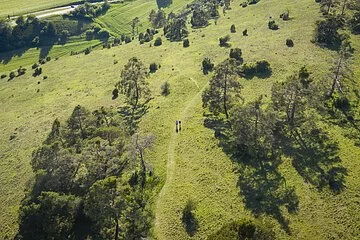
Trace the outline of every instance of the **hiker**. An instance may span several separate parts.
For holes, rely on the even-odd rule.
[[[181,121],[179,119],[179,130],[180,132],[182,127],[181,126]]]
[[[178,127],[179,122],[180,121],[176,120],[176,132],[180,131],[179,130]]]

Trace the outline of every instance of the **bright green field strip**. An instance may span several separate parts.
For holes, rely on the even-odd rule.
[[[64,45],[55,45],[51,47],[45,46],[38,49],[36,48],[32,48],[28,49],[24,52],[20,50],[9,52],[4,53],[0,53],[0,59],[2,60],[0,66],[0,73],[4,73],[8,74],[10,71],[15,70],[21,66],[26,67],[31,65],[35,63],[39,60],[42,51],[49,51],[48,55],[53,59],[57,57],[62,57],[66,55],[69,55],[71,51],[81,51],[90,46],[93,46],[101,42],[97,40],[89,41],[80,40],[80,41],[76,40],[76,41],[68,43]]]
[[[0,17],[6,17],[9,15],[13,16],[32,12],[48,9],[73,3],[74,2],[78,2],[74,0],[0,0]]]
[[[140,20],[139,31],[143,31],[149,27],[149,23],[148,18],[149,14],[152,9],[158,9],[157,5],[156,0],[139,0],[131,2],[126,2],[123,4],[113,4],[107,13],[103,16],[99,17],[96,21],[101,25],[107,28],[112,32],[118,34],[124,33],[127,34],[131,34],[131,21],[137,16]],[[173,2],[170,6],[165,9],[168,12],[173,11],[175,12],[185,6],[187,3],[192,2],[189,0],[173,0]]]

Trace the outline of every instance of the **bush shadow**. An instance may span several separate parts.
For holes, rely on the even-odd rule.
[[[12,58],[16,57],[20,57],[26,52],[29,50],[29,47],[25,47],[23,48],[6,52],[0,52],[0,64],[4,64],[5,65],[9,63],[12,59]]]

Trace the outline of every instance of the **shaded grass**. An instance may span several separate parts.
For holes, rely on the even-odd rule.
[[[78,52],[82,51],[90,46],[95,46],[101,43],[99,40],[85,41],[79,38],[74,38],[64,45],[42,46],[38,48],[25,48],[4,53],[0,53],[0,73],[9,73],[10,71],[18,69],[20,65],[21,66],[26,67],[38,62],[38,60],[47,56],[51,56],[52,59],[59,58],[68,55],[70,55],[71,51]],[[31,68],[27,67],[29,72]]]

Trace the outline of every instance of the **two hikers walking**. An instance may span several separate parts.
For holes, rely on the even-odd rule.
[[[181,121],[180,120],[176,120],[176,132],[182,131],[181,130]]]

